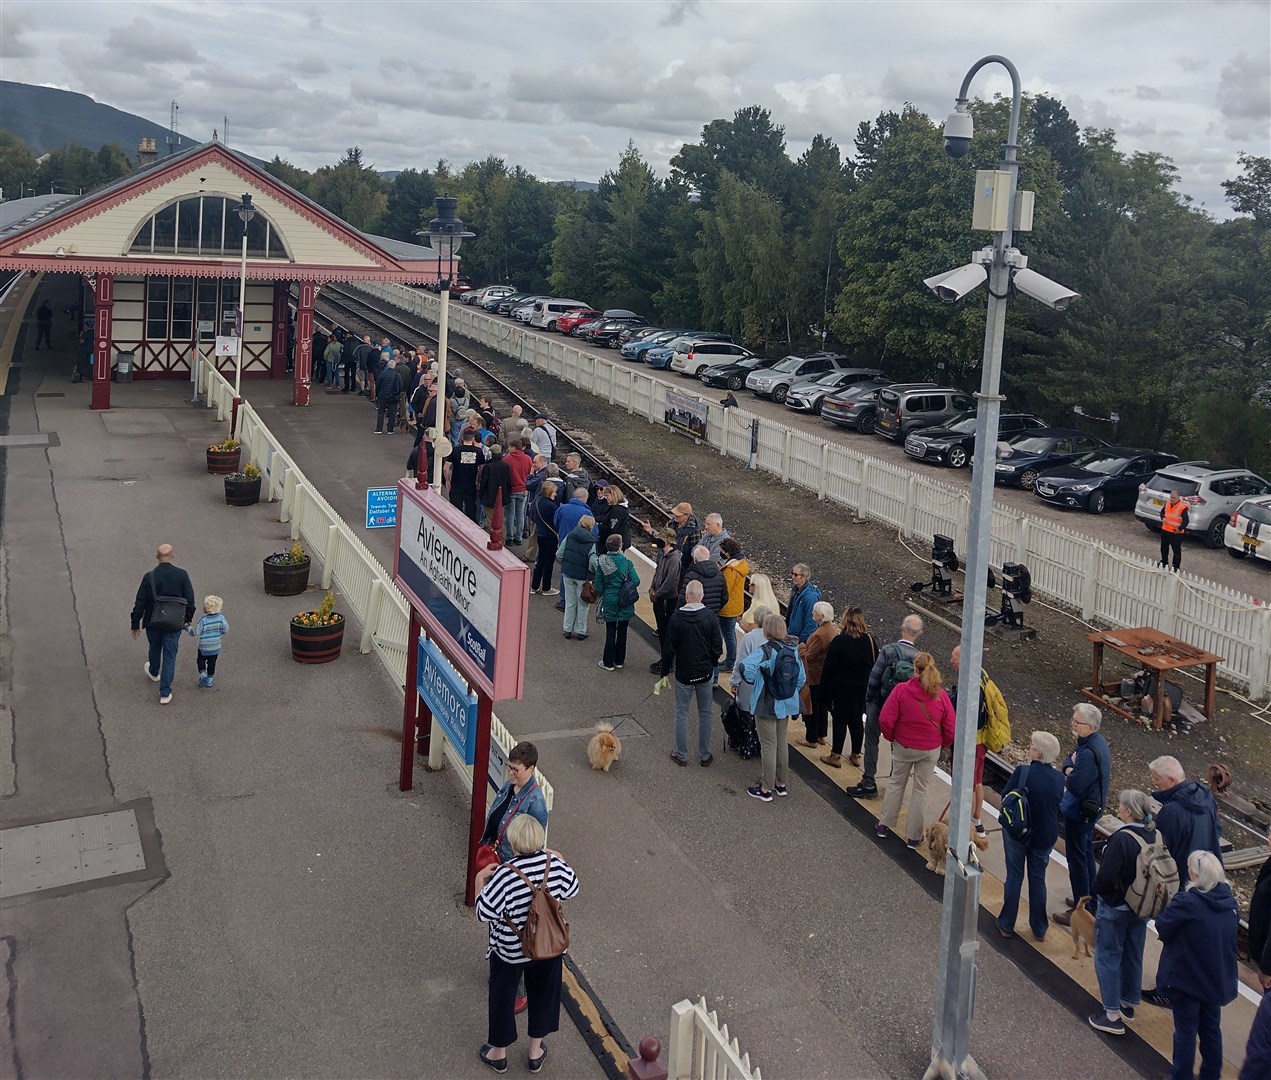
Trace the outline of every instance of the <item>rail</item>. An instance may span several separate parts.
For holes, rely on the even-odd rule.
[[[685,999],[672,1006],[671,1027],[667,1058],[668,1080],[762,1080],[760,1068],[751,1066],[748,1053],[741,1052],[737,1039],[730,1036],[727,1024],[720,1025],[716,1011],[709,1009],[704,997],[695,1002]]]
[[[238,410],[238,433],[247,461],[255,463],[262,473],[262,491],[269,502],[279,503],[279,522],[289,523],[291,539],[302,539],[311,555],[321,561],[323,589],[337,588],[362,625],[359,650],[364,654],[374,651],[404,696],[409,629],[409,605],[391,576],[309,480],[248,402],[244,399]],[[230,417],[234,389],[209,359],[199,357],[197,361],[197,386],[207,407],[216,409],[219,421]],[[450,743],[442,737],[446,755],[470,792],[474,777],[486,769],[486,762],[468,767]],[[492,742],[501,749],[505,758],[516,740],[495,715],[492,726]],[[554,805],[554,788],[541,772],[537,774],[549,811]]]
[[[698,399],[709,412],[704,442],[724,456],[750,461],[752,430],[758,433],[754,460],[759,468],[858,514],[899,529],[906,536],[929,540],[937,533],[948,535],[964,550],[967,532],[967,493],[959,488],[739,408],[727,408],[687,387],[681,390],[634,369],[458,304],[450,305],[450,332],[473,340],[581,388],[655,424],[663,424],[667,389]],[[1152,626],[1225,658],[1218,670],[1256,699],[1266,695],[1271,684],[1271,604],[1186,572],[1165,572],[1152,560],[1013,509],[994,504],[991,562],[1024,562],[1031,568],[1033,591],[1078,611],[1083,619],[1112,626]],[[368,283],[362,290],[433,322],[440,302],[431,295],[404,286]]]

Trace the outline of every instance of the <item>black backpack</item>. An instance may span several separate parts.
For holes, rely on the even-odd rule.
[[[617,597],[619,605],[623,607],[633,607],[639,599],[639,588],[632,576],[634,568],[629,566],[628,572],[621,583]]]
[[[751,759],[760,755],[760,746],[753,715],[741,709],[735,699],[723,710],[722,723],[725,733],[725,750],[734,750],[741,759]]]
[[[1004,831],[1021,844],[1027,844],[1032,834],[1032,823],[1030,819],[1027,789],[1027,782],[1031,771],[1026,768],[1021,784],[1016,788],[1012,788],[1003,795],[999,815],[999,821]]]
[[[772,662],[765,683],[765,690],[777,701],[793,698],[798,693],[798,680],[800,665],[797,653],[792,647],[785,645],[776,646],[775,650],[767,644],[764,647]]]

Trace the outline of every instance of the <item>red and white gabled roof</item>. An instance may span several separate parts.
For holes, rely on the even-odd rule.
[[[237,202],[245,191],[284,242],[291,259],[247,257],[247,277],[254,280],[383,281],[406,283],[437,280],[437,260],[428,253],[415,261],[394,256],[374,241],[222,144],[215,142],[199,145],[138,171],[88,195],[69,202],[40,219],[0,237],[0,269],[123,275],[149,274],[204,277],[238,277],[241,267],[239,257],[136,254],[128,250],[137,231],[156,211],[181,198],[199,194],[222,195]]]

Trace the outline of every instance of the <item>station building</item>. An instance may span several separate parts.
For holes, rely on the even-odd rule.
[[[430,248],[362,233],[266,172],[255,161],[213,140],[156,161],[151,140],[140,149],[141,167],[125,177],[83,196],[44,196],[7,203],[0,224],[0,269],[77,275],[82,283],[79,320],[95,329],[91,408],[109,409],[112,372],[120,354],[129,354],[133,379],[189,379],[196,356],[213,357],[216,336],[236,336],[244,225],[238,212],[248,194],[253,212],[247,225],[246,281],[240,342],[242,379],[294,379],[293,404],[308,405],[311,386],[314,300],[324,284],[370,281],[422,284],[450,275]],[[222,356],[217,367],[232,380],[237,359]],[[294,373],[288,373],[288,332],[294,333]]]

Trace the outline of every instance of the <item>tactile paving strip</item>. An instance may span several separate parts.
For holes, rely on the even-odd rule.
[[[10,897],[144,870],[146,865],[134,810],[128,810],[47,822],[0,830],[0,897]]]

